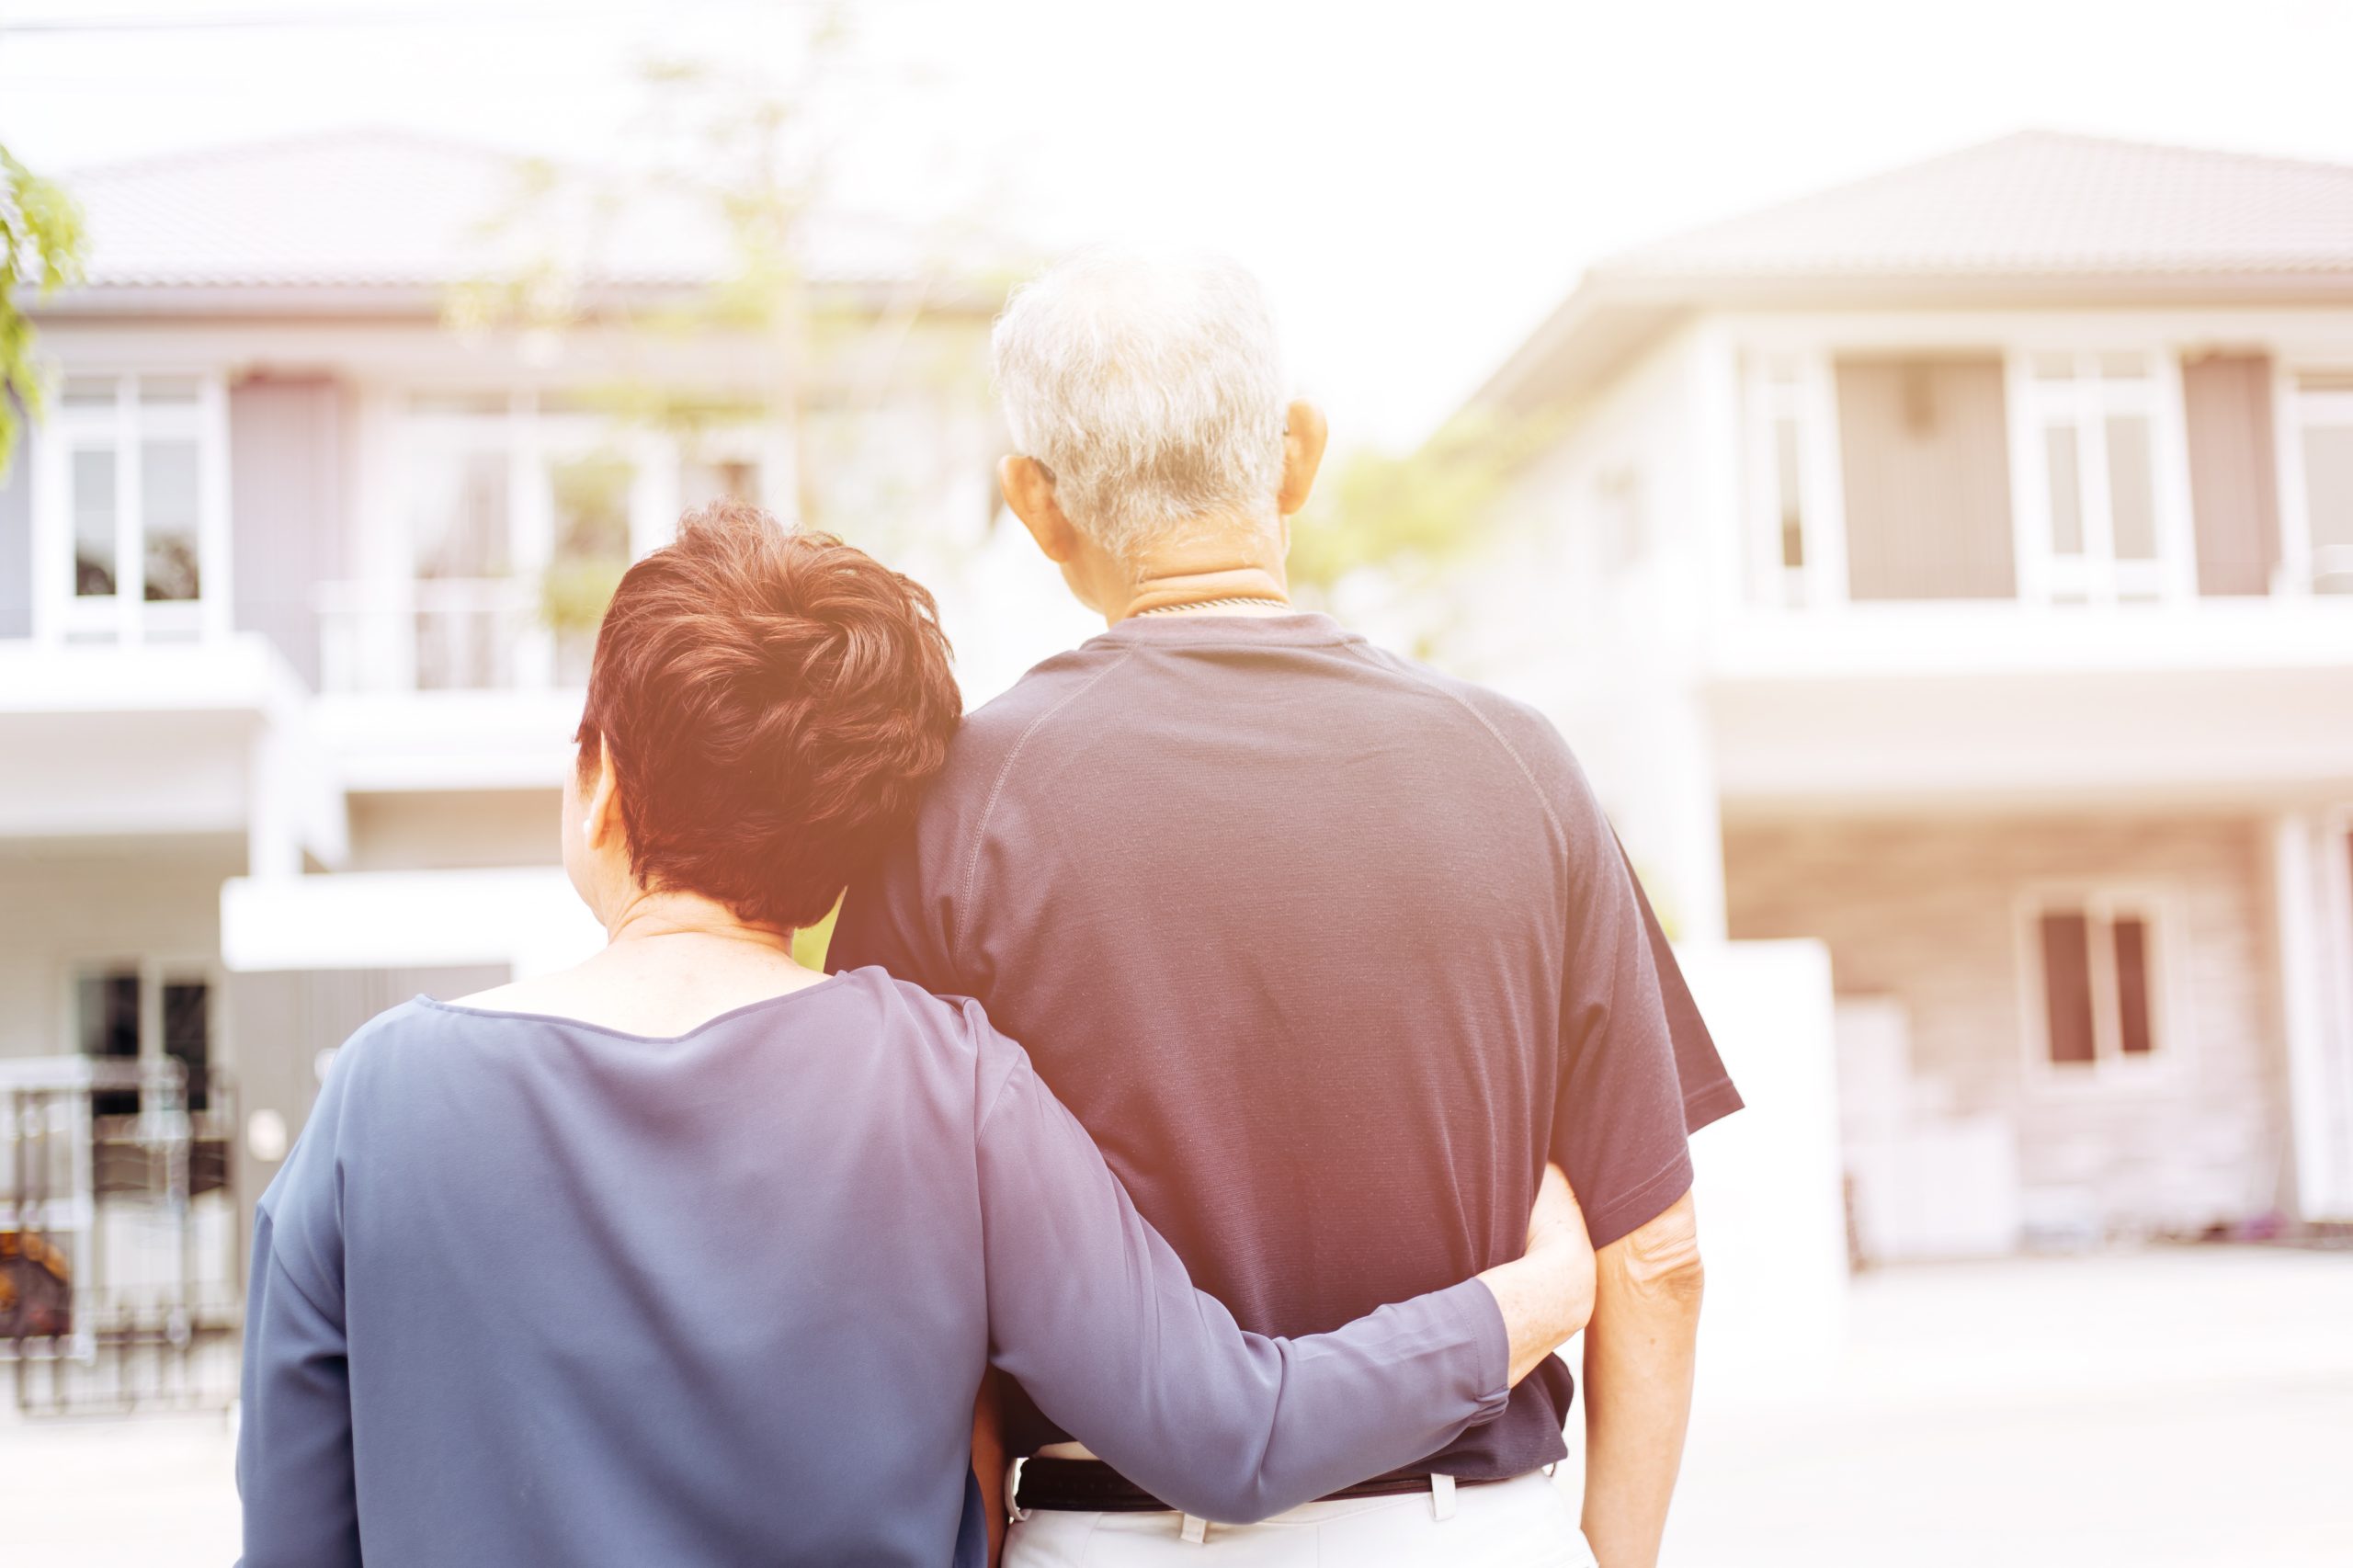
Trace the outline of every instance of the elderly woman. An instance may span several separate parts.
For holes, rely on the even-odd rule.
[[[939,999],[870,968],[826,978],[794,963],[790,935],[820,920],[940,767],[961,710],[931,600],[921,587],[840,543],[727,505],[688,517],[677,540],[628,572],[600,631],[563,823],[563,861],[609,941],[579,968],[447,1004],[418,998],[371,1021],[339,1055],[299,1145],[256,1213],[239,1466],[249,1565],[979,1563],[986,1514],[970,1464],[973,1392],[989,1362],[1017,1378],[1051,1418],[1170,1506],[1220,1520],[1261,1517],[1427,1454],[1503,1405],[1506,1388],[1581,1324],[1591,1298],[1591,1256],[1563,1187],[1533,1224],[1528,1257],[1312,1338],[1245,1335],[1136,1213],[1086,1135],[972,1003]]]

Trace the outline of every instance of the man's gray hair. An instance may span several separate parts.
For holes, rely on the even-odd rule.
[[[1157,255],[1105,247],[1078,252],[1017,291],[995,325],[993,345],[996,382],[1015,444],[1052,474],[1058,502],[1074,525],[1123,560],[1183,533],[1188,520],[1217,512],[1276,519],[1289,391],[1270,309],[1257,279],[1237,264],[1218,256]]]

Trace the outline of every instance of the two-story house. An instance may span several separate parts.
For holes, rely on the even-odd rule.
[[[1702,229],[1597,265],[1489,381],[1477,405],[1542,432],[1464,589],[1481,605],[1461,658],[1560,717],[1683,938],[1814,937],[1828,945],[1839,1003],[1841,1119],[1857,1244],[1873,1257],[1996,1251],[2025,1244],[2353,1219],[2353,169],[2029,132]]]
[[[730,494],[835,528],[935,584],[978,696],[1067,639],[1067,617],[1045,574],[1001,572],[988,545],[1000,428],[985,394],[985,331],[1000,298],[887,223],[809,219],[806,335],[696,326],[691,305],[740,273],[712,207],[656,189],[617,210],[578,179],[498,153],[404,134],[351,133],[147,160],[69,176],[94,240],[85,283],[29,306],[50,375],[48,405],[0,485],[0,1058],[177,1059],[198,1113],[238,1109],[214,1134],[249,1205],[308,1111],[330,1045],[375,1011],[422,990],[449,994],[577,954],[597,940],[557,867],[556,810],[602,583],[667,535],[682,507]],[[468,284],[571,289],[562,311],[466,321],[450,307]],[[133,1112],[139,1096],[115,1091],[98,1113]]]

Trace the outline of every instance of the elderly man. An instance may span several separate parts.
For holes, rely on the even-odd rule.
[[[996,376],[1018,452],[1001,465],[1004,495],[1074,594],[1110,627],[972,715],[913,835],[847,897],[832,951],[835,968],[875,963],[935,990],[978,997],[1096,1137],[1141,1210],[1247,1327],[1279,1335],[1318,1331],[1514,1256],[1547,1159],[1569,1173],[1600,1256],[1597,1303],[1585,1340],[1586,1478],[1582,1532],[1607,1568],[1654,1561],[1687,1425],[1701,1280],[1686,1134],[1739,1105],[1612,831],[1560,735],[1533,710],[1402,659],[1287,601],[1287,519],[1306,499],[1326,441],[1322,415],[1289,395],[1267,307],[1254,278],[1230,263],[1087,252],[1021,290],[995,329]],[[1007,1563],[1144,1562],[1209,1551],[1256,1562],[1585,1562],[1577,1522],[1551,1483],[1574,1381],[1557,1359],[1492,1421],[1413,1467],[1255,1528],[1177,1517],[1072,1446],[1012,1389],[1003,1434],[1015,1465]]]

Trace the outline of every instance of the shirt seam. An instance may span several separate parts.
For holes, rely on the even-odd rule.
[[[1675,1196],[1688,1188],[1692,1173],[1688,1147],[1676,1153],[1663,1166],[1622,1196],[1593,1212],[1589,1229],[1607,1234],[1628,1212],[1649,1202],[1662,1185],[1678,1179],[1684,1184],[1677,1189]],[[1608,1246],[1664,1212],[1672,1203],[1672,1198],[1622,1230],[1609,1234],[1609,1240],[1594,1244],[1597,1246]]]
[[[1454,703],[1475,722],[1515,765],[1565,850],[1570,839],[1564,824],[1531,768],[1518,750],[1486,715],[1465,697],[1407,664],[1393,669],[1374,658],[1359,642],[1341,645],[1368,667],[1389,673],[1401,673],[1417,684]]]
[[[1022,750],[1036,733],[1130,659],[1135,650],[1131,647],[1121,650],[1120,656],[1052,705],[1022,731],[1002,762],[975,826],[961,890],[948,943],[951,968],[959,967],[976,887],[979,865],[990,821]]]
[[[1683,1097],[1687,1124],[1687,1135],[1745,1108],[1736,1085],[1728,1075],[1720,1075],[1692,1090]]]

